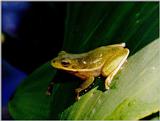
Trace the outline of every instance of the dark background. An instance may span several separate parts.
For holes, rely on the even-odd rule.
[[[64,2],[7,2],[2,2],[2,32],[5,38],[2,44],[2,119],[12,119],[8,111],[8,102],[13,95],[16,89],[24,79],[28,75],[34,71],[37,68],[46,62],[54,58],[61,49],[64,37],[64,30],[66,11],[66,3]]]
[[[16,29],[15,36],[11,36],[4,32],[5,36],[5,41],[2,46],[2,58],[14,66],[25,72],[30,73],[39,66],[47,61],[55,57],[59,50],[61,50],[62,43],[64,36],[64,28],[66,9],[66,3],[60,2],[49,3],[39,2],[32,2],[31,4],[30,2],[30,6],[21,16],[21,20],[20,18],[19,24]],[[2,15],[3,13],[3,8],[2,10]]]

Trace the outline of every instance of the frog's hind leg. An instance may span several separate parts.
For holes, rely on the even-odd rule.
[[[120,63],[118,67],[109,74],[105,80],[105,87],[106,89],[110,89],[110,85],[113,78],[121,68],[123,64],[124,63]]]
[[[94,76],[90,77],[81,84],[79,88],[75,89],[76,96],[76,100],[79,100],[80,99],[79,94],[79,93],[89,87],[94,81],[94,77],[92,77]]]

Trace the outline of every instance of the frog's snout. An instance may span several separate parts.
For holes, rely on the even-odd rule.
[[[56,63],[56,59],[54,59],[50,61],[52,62],[50,63],[55,64]]]
[[[52,60],[51,61],[51,65],[54,67],[56,67],[56,60],[54,59]]]

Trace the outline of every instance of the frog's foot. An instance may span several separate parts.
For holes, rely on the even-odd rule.
[[[111,79],[110,78],[106,78],[105,83],[105,89],[107,90],[111,89],[110,88]]]
[[[50,96],[51,94],[52,93],[47,90],[46,93],[47,96]]]
[[[94,81],[94,77],[90,76],[92,77],[90,77],[85,81],[81,84],[79,88],[75,89],[76,96],[76,100],[79,100],[81,98],[79,96],[80,92],[88,88]]]
[[[80,98],[79,93],[82,91],[81,88],[77,88],[76,90],[75,88],[76,98],[74,98],[78,101]]]
[[[111,82],[113,78],[120,69],[122,67],[123,63],[121,63],[116,69],[109,74],[105,81],[105,88],[108,89],[109,89]]]
[[[115,70],[110,74],[108,76],[105,81],[105,89],[109,90],[110,89],[110,85],[113,78],[117,72],[118,70],[117,69]]]
[[[52,81],[49,85],[46,92],[46,95],[50,96],[52,93],[54,82]]]

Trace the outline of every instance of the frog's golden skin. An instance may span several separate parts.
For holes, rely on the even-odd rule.
[[[77,97],[75,98],[79,99],[79,93],[83,90],[84,90],[88,87],[93,83],[95,77],[102,75],[102,76],[107,77],[105,81],[105,88],[109,90],[109,86],[113,78],[118,71],[126,60],[129,54],[129,49],[125,48],[125,43],[120,43],[122,44],[116,44],[107,46],[103,46],[90,51],[85,53],[79,54],[74,54],[66,53],[65,51],[61,51],[58,55],[59,56],[55,58],[51,61],[51,65],[55,68],[63,70],[68,72],[80,78],[85,81],[80,86],[80,87],[75,90],[77,95]]]

